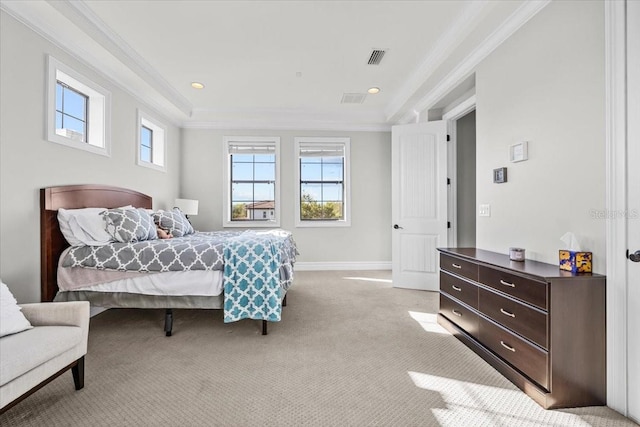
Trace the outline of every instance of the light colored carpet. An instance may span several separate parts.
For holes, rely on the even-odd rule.
[[[447,334],[435,323],[438,301],[436,293],[391,288],[390,272],[298,272],[280,323],[270,325],[269,336],[260,336],[260,322],[248,320],[224,325],[221,311],[176,310],[173,337],[164,337],[162,310],[111,310],[92,318],[84,389],[76,393],[70,373],[66,373],[0,417],[2,426],[366,426],[630,426],[635,424],[606,407],[545,411],[451,335]]]

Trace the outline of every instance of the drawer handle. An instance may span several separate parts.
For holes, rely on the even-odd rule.
[[[458,264],[452,263],[452,265],[454,268],[461,269],[462,267],[462,266]]]
[[[500,283],[503,285],[511,287],[515,287],[515,284],[507,282],[503,280],[500,280]]]
[[[451,285],[452,288],[456,291],[461,292],[462,290],[463,289],[455,285]]]
[[[460,317],[462,317],[462,314],[458,311],[456,309],[452,309],[452,313],[457,316]]]
[[[503,347],[513,352],[517,351],[514,349],[516,348],[514,348],[507,344],[503,341],[501,340],[500,342]]]
[[[500,312],[503,314],[510,317],[514,318],[516,317],[515,314],[505,310],[502,308],[501,307]]]

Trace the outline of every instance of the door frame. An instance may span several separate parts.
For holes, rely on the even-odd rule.
[[[448,242],[450,247],[457,247],[457,223],[458,219],[457,212],[457,194],[458,190],[457,175],[457,120],[465,116],[476,109],[476,95],[474,94],[464,100],[447,112],[443,114],[442,119],[446,121],[447,133],[450,137],[450,141],[447,147],[448,176],[451,184],[448,187],[448,220],[452,226],[448,229]]]
[[[627,131],[627,121],[626,46],[626,0],[625,1],[605,2],[605,54],[606,126],[605,130],[606,148],[606,212],[623,212],[627,210],[627,164],[626,159]],[[607,405],[626,416],[629,412],[628,391],[628,362],[627,343],[629,338],[628,329],[628,311],[626,295],[628,291],[629,281],[627,270],[627,259],[620,255],[625,253],[628,247],[628,229],[626,221],[617,220],[611,215],[606,215],[607,301],[606,305],[607,315]]]

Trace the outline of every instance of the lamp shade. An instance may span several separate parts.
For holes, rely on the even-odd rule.
[[[190,199],[175,199],[175,207],[179,208],[185,215],[198,215],[198,207],[199,201]]]

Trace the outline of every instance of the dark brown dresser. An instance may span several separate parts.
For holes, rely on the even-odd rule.
[[[598,405],[606,405],[606,359],[605,276],[587,273],[575,274],[560,270],[558,266],[529,260],[522,262],[511,261],[507,255],[474,248],[440,248],[440,306],[438,322],[542,406],[547,409]]]

